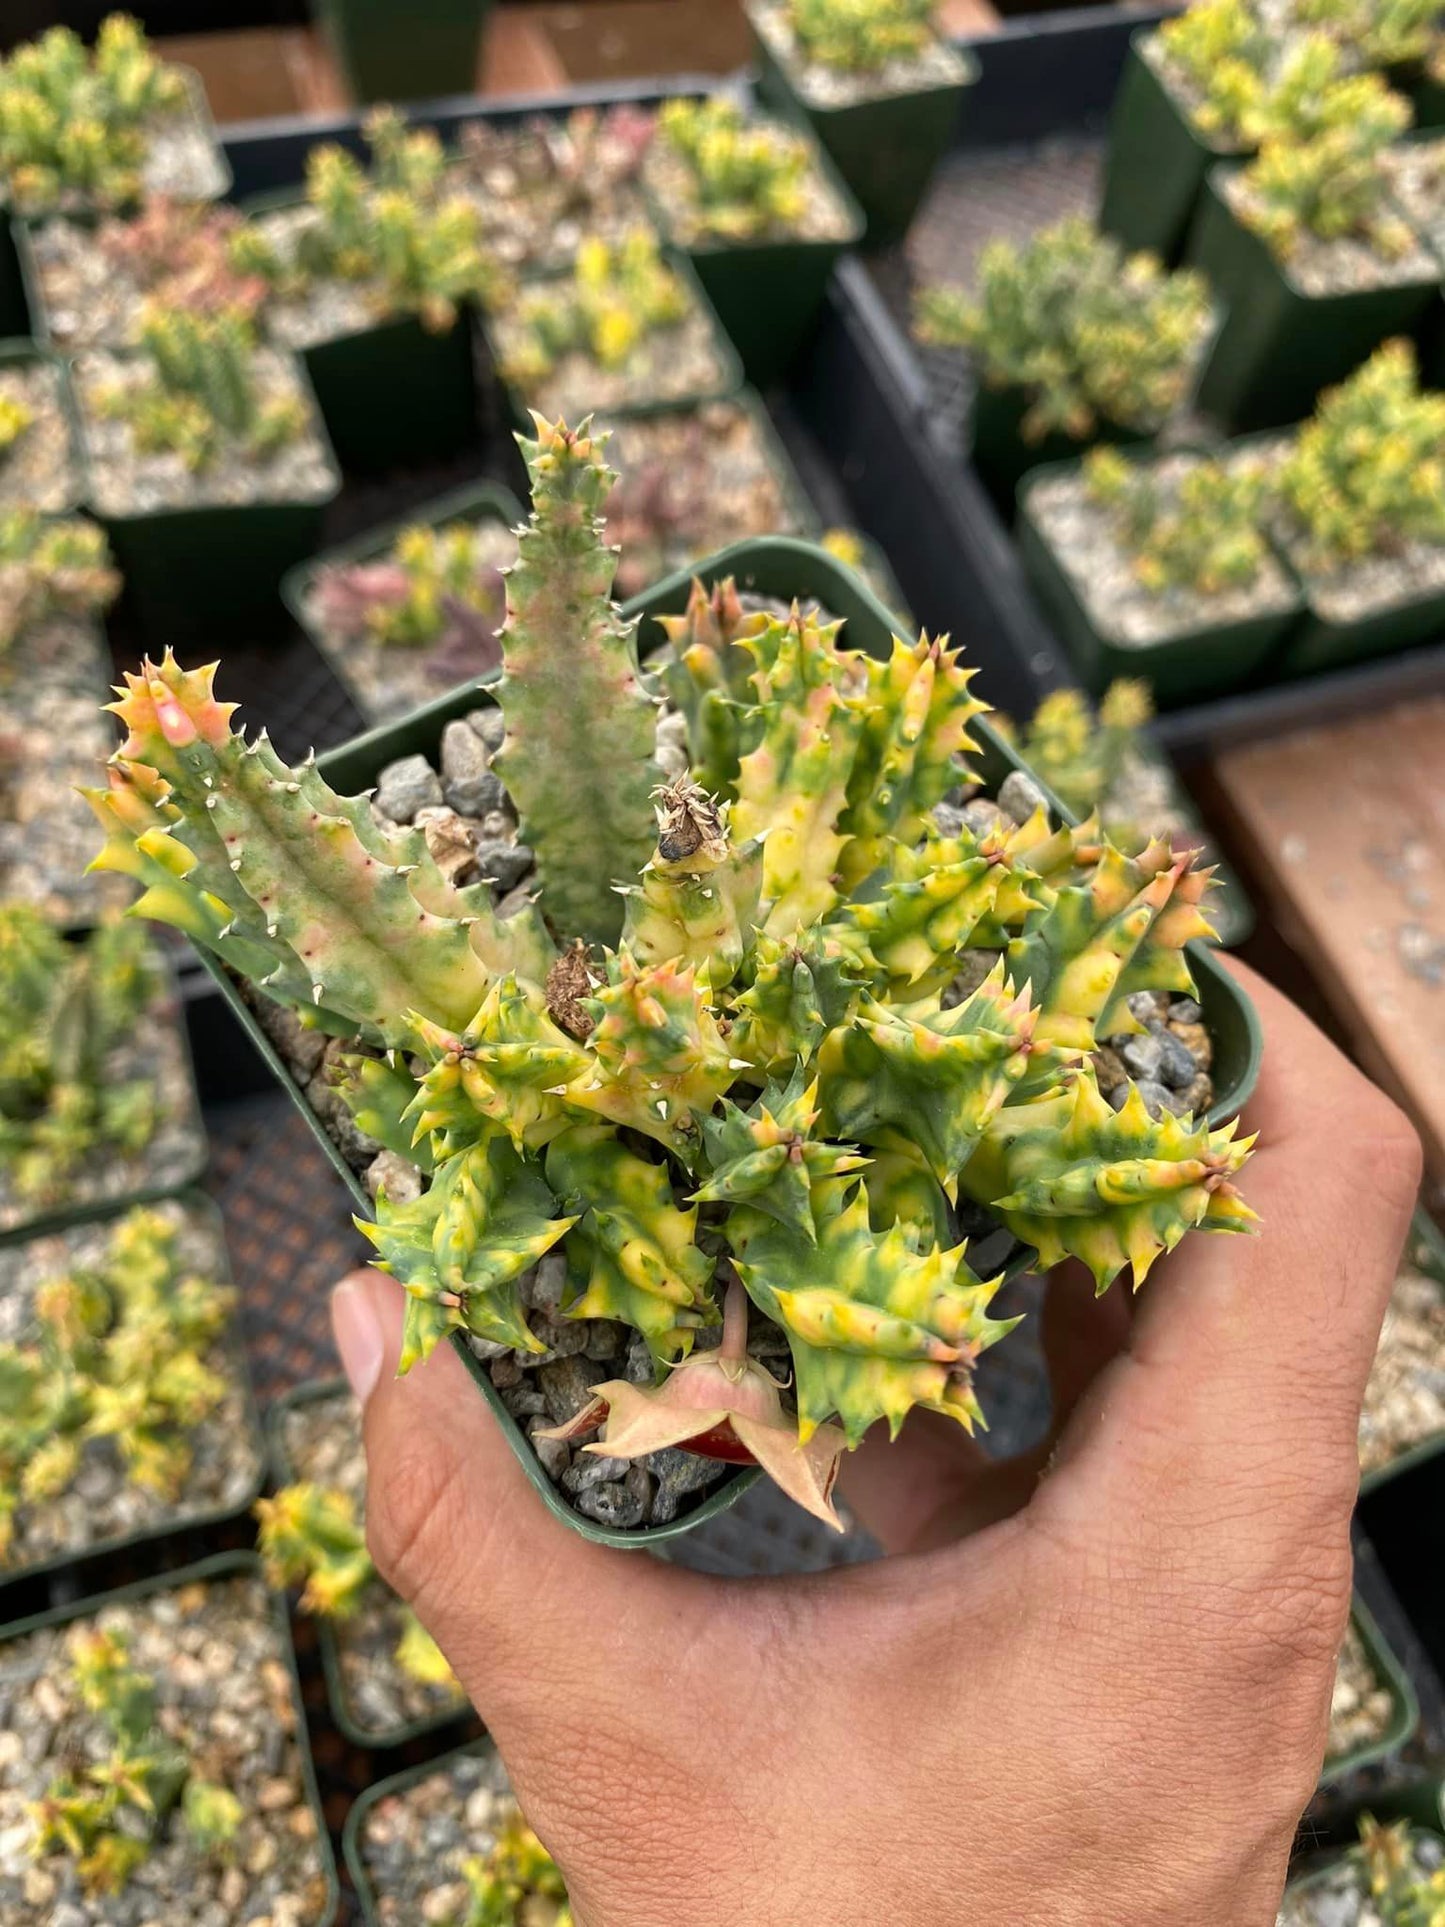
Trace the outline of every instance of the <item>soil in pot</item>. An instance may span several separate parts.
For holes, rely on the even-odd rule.
[[[608,461],[621,473],[607,508],[609,540],[621,546],[616,591],[623,599],[642,591],[694,558],[762,534],[804,534],[812,521],[803,491],[756,398],[751,395],[686,410],[660,412],[609,421]]]
[[[60,1557],[79,1557],[111,1544],[242,1511],[262,1482],[263,1450],[252,1412],[219,1218],[200,1202],[175,1200],[0,1249],[0,1368],[28,1393],[0,1422],[0,1487],[16,1507],[0,1520],[9,1540],[0,1550],[0,1580]],[[65,1424],[50,1431],[48,1410],[62,1382],[69,1386]]]
[[[1395,1713],[1395,1698],[1375,1670],[1353,1619],[1348,1627],[1338,1660],[1330,1710],[1324,1769],[1327,1774],[1335,1761],[1379,1743],[1389,1730]]]
[[[501,572],[516,560],[516,534],[501,520],[490,514],[478,520],[404,531],[386,553],[363,560],[323,565],[308,583],[301,601],[302,616],[368,718],[378,722],[393,719],[498,665],[501,654],[495,638],[504,613],[505,587]]]
[[[368,1917],[382,1927],[414,1927],[414,1923],[464,1921],[474,1894],[485,1882],[485,1873],[524,1824],[504,1769],[494,1750],[489,1746],[446,1756],[433,1770],[383,1785],[367,1802],[348,1834],[348,1851],[365,1880]],[[541,1869],[544,1889],[525,1901],[522,1916],[530,1927],[558,1927],[565,1918],[558,1877]]]
[[[17,508],[57,514],[71,508],[79,498],[81,488],[63,367],[55,361],[0,359],[0,511]]]
[[[466,1712],[467,1702],[455,1680],[422,1679],[398,1661],[398,1648],[408,1629],[409,1614],[385,1582],[373,1573],[354,1612],[327,1621],[335,1649],[339,1682],[350,1724],[369,1739],[383,1744],[400,1730]],[[278,1443],[288,1479],[343,1494],[359,1521],[365,1512],[366,1468],[356,1402],[343,1386],[332,1393],[285,1404],[278,1418]]]
[[[1411,227],[1438,260],[1445,261],[1445,138],[1406,140],[1391,150],[1384,158],[1394,200]]]
[[[878,69],[863,73],[808,57],[792,24],[790,0],[748,0],[749,19],[784,66],[802,104],[813,109],[834,110],[882,99],[960,85],[971,77],[973,69],[958,49],[932,33],[918,49],[893,57]]]
[[[669,240],[689,250],[777,242],[846,244],[855,238],[856,217],[820,164],[818,152],[805,134],[779,120],[745,116],[735,103],[717,96],[705,103],[669,102],[660,113],[658,131],[647,150],[642,169],[643,181],[664,222]],[[773,191],[764,199],[739,192],[720,170],[716,175],[698,162],[699,148],[719,140],[755,151],[773,168]]]
[[[255,314],[266,290],[261,279],[236,272],[227,249],[242,217],[232,208],[157,198],[133,219],[108,219],[98,225],[57,219],[29,229],[21,236],[38,321],[52,347],[66,354],[97,347],[122,348],[134,345],[145,301],[155,300],[166,306],[232,307]]]
[[[0,1919],[82,1927],[234,1927],[265,1921],[272,1927],[324,1927],[335,1899],[330,1858],[310,1802],[290,1659],[269,1594],[257,1576],[246,1570],[108,1603],[70,1625],[47,1625],[0,1643]],[[122,1645],[127,1666],[153,1683],[156,1727],[185,1757],[191,1774],[239,1801],[238,1821],[226,1852],[205,1849],[176,1813],[162,1826],[151,1850],[117,1893],[87,1891],[72,1857],[60,1850],[35,1857],[35,1806],[58,1779],[111,1757],[115,1743],[102,1715],[86,1709],[74,1680],[75,1657],[97,1632]]]
[[[1364,1398],[1359,1429],[1360,1472],[1365,1476],[1380,1472],[1421,1445],[1445,1435],[1445,1283],[1423,1267],[1428,1260],[1423,1245],[1414,1244],[1417,1263],[1406,1262],[1397,1277]]]
[[[7,1075],[3,1089],[6,1143],[0,1158],[0,1233],[93,1210],[105,1203],[175,1190],[199,1173],[206,1151],[180,1009],[170,974],[135,924],[103,926],[75,945],[60,939],[27,905],[5,905],[5,1001],[12,1045],[34,1039],[21,1068]],[[86,1024],[77,1029],[75,1011],[84,1008]]]
[[[501,262],[519,271],[547,273],[568,267],[585,237],[594,236],[611,243],[651,219],[639,179],[642,160],[656,127],[652,112],[625,102],[604,110],[580,107],[564,119],[536,118],[505,123],[474,121],[464,125],[448,178],[449,186],[466,196],[481,213],[486,243]]]

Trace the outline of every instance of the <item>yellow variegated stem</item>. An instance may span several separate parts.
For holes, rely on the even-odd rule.
[[[753,982],[734,1002],[734,1024],[727,1043],[736,1056],[766,1075],[787,1079],[798,1065],[808,1065],[828,1031],[849,1021],[864,980],[862,970],[852,962],[839,938],[816,926],[793,943],[759,934],[751,959]]]
[[[862,1169],[869,1161],[847,1145],[827,1142],[812,1135],[819,1116],[817,1079],[806,1085],[800,1068],[785,1088],[770,1085],[749,1113],[724,1099],[722,1117],[705,1118],[702,1125],[710,1177],[693,1195],[696,1202],[745,1202],[797,1231],[810,1242],[813,1238],[812,1187],[818,1181]]]
[[[859,961],[893,981],[899,992],[923,997],[945,989],[957,972],[957,952],[972,942],[982,922],[993,915],[1005,872],[966,839],[930,839],[914,849],[895,843],[885,847],[889,867],[876,873],[853,900],[839,907],[825,925]]]
[[[457,1034],[413,1017],[415,1039],[432,1064],[416,1092],[409,1116],[418,1137],[434,1131],[466,1132],[469,1117],[476,1135],[489,1127],[504,1129],[516,1149],[540,1148],[570,1120],[559,1089],[588,1069],[588,1054],[551,1019],[543,990],[510,974],[492,984],[474,1018]]]
[[[687,722],[690,761],[694,777],[706,790],[731,795],[736,785],[742,742],[742,706],[748,702],[751,658],[740,643],[768,626],[766,613],[745,614],[732,577],[716,582],[710,591],[694,578],[684,615],[659,619],[670,645],[660,664],[661,682]]]

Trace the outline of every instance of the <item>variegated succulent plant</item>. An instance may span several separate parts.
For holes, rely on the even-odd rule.
[[[1100,1036],[1133,1027],[1132,992],[1185,990],[1207,876],[1160,841],[1127,858],[1097,831],[1032,820],[985,836],[939,834],[931,810],[961,779],[982,705],[946,640],[895,640],[885,660],[857,652],[817,613],[747,611],[731,581],[695,590],[654,671],[640,667],[634,632],[609,598],[616,561],[599,522],[613,479],[598,438],[539,421],[526,453],[535,503],[509,583],[499,698],[507,732],[497,763],[535,853],[542,897],[503,921],[483,885],[449,885],[417,832],[382,825],[367,804],[234,732],[209,668],[186,671],[171,656],[130,676],[116,708],[129,733],[93,803],[108,836],[97,863],[143,885],[137,911],[172,922],[312,1023],[357,1041],[343,1074],[358,1124],[427,1175],[419,1199],[378,1202],[367,1234],[408,1293],[403,1370],[452,1332],[536,1353],[518,1278],[555,1245],[567,1259],[563,1316],[622,1320],[647,1340],[657,1384],[608,1383],[566,1430],[623,1457],[673,1445],[762,1465],[822,1517],[841,1450],[920,1405],[975,1425],[974,1361],[1011,1326],[989,1314],[1000,1280],[976,1275],[955,1225],[959,1198],[983,1205],[1050,1263],[1074,1254],[1103,1287],[1126,1269],[1136,1282],[1193,1227],[1240,1231],[1252,1217],[1231,1184],[1250,1147],[1232,1128],[1105,1102],[1088,1059]],[[667,703],[686,717],[693,772],[654,790],[657,713]],[[795,1365],[790,1396],[748,1353],[748,1303],[785,1332]]]

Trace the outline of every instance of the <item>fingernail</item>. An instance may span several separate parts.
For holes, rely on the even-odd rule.
[[[364,1405],[375,1388],[382,1366],[384,1351],[384,1336],[370,1292],[363,1283],[347,1278],[332,1291],[331,1312],[334,1337],[345,1375],[357,1400]]]

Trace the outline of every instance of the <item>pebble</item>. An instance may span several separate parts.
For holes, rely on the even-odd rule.
[[[572,1462],[572,1453],[570,1448],[563,1440],[533,1437],[532,1448],[548,1477],[555,1483],[562,1480]]]
[[[1179,1018],[1176,1004],[1167,1027],[1168,1032],[1183,1045],[1197,1069],[1207,1070],[1212,1067],[1213,1055],[1212,1040],[1206,1028],[1197,1019],[1187,1020]]]
[[[1154,1080],[1140,1077],[1131,1086],[1126,1084],[1109,1093],[1109,1100],[1115,1110],[1122,1110],[1131,1088],[1136,1089],[1149,1114],[1157,1120],[1166,1113],[1183,1114],[1188,1107],[1185,1096]]]
[[[680,1515],[687,1501],[720,1481],[729,1469],[724,1463],[703,1458],[676,1448],[668,1448],[648,1455],[643,1463],[656,1482],[650,1513],[650,1522],[655,1525],[669,1523]]]
[[[976,837],[983,838],[1000,827],[1009,827],[1009,820],[998,804],[991,799],[980,797],[963,804],[962,811],[965,824]]]
[[[530,847],[521,842],[480,841],[476,848],[476,860],[482,879],[491,883],[498,894],[503,896],[517,887],[533,868],[534,854]]]
[[[446,802],[462,815],[476,817],[500,809],[506,793],[501,781],[491,770],[489,751],[479,735],[465,720],[457,719],[445,725],[441,745],[441,786]]]
[[[1026,822],[1037,809],[1048,807],[1043,792],[1033,778],[1020,770],[1013,770],[999,788],[997,800],[1000,810],[1019,824]]]
[[[574,1501],[577,1512],[597,1523],[616,1529],[632,1529],[644,1523],[646,1507],[644,1498],[626,1484],[613,1482],[594,1486],[578,1495]]]
[[[966,807],[960,807],[944,800],[935,805],[932,813],[935,827],[941,836],[952,838],[969,828]]]
[[[625,1479],[631,1462],[607,1456],[579,1453],[575,1461],[562,1478],[563,1489],[574,1497],[598,1485]]]
[[[522,1302],[530,1310],[537,1310],[553,1313],[560,1304],[565,1289],[567,1274],[567,1259],[561,1251],[553,1251],[544,1255],[542,1259],[521,1276],[519,1286]]]
[[[431,806],[441,806],[445,800],[440,779],[424,755],[416,754],[399,759],[383,768],[379,776],[373,808],[381,815],[396,824],[411,824],[419,810]]]
[[[505,719],[501,708],[491,706],[469,712],[465,720],[490,751],[494,752],[501,747],[505,733]]]
[[[587,1403],[594,1387],[607,1376],[598,1363],[576,1355],[553,1360],[540,1366],[536,1377],[546,1409],[556,1424],[572,1419]]]
[[[1156,1080],[1160,1078],[1163,1055],[1163,1043],[1158,1033],[1147,1032],[1142,1035],[1128,1035],[1116,1046],[1118,1054],[1129,1073],[1139,1080]],[[1192,1059],[1188,1070],[1193,1075]]]
[[[1176,1090],[1188,1089],[1198,1074],[1199,1066],[1194,1055],[1179,1036],[1167,1027],[1154,1034],[1159,1046],[1159,1054],[1157,1074],[1159,1081]]]
[[[417,1166],[394,1151],[383,1149],[366,1169],[363,1180],[369,1195],[374,1199],[384,1185],[389,1202],[395,1205],[410,1203],[420,1197],[423,1188],[422,1175]]]

